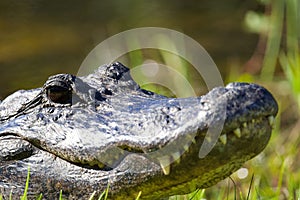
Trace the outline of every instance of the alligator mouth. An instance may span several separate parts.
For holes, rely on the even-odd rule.
[[[186,163],[185,160],[195,160],[199,159],[199,150],[205,139],[209,143],[213,143],[213,149],[222,152],[227,151],[226,155],[234,155],[238,149],[246,152],[244,156],[249,156],[253,157],[263,150],[267,144],[270,137],[270,134],[275,125],[275,117],[271,115],[252,119],[249,121],[242,122],[240,126],[232,129],[223,130],[217,140],[215,140],[207,135],[207,130],[198,130],[195,136],[188,135],[183,138],[179,139],[171,144],[167,144],[164,146],[151,148],[146,151],[136,146],[122,145],[117,146],[118,151],[105,152],[107,157],[106,162],[82,163],[77,163],[71,162],[71,163],[79,166],[85,168],[97,170],[109,171],[117,168],[128,155],[133,153],[138,154],[160,165],[162,171],[165,175],[169,175],[173,169],[183,164],[181,163]],[[252,148],[258,141],[260,141],[261,147]],[[233,145],[235,147],[232,153],[230,149]],[[168,146],[170,146],[161,153],[161,150]],[[246,142],[248,146],[244,146]]]
[[[122,145],[116,145],[114,149],[110,149],[103,154],[104,158],[98,159],[91,162],[80,162],[82,161],[75,162],[66,158],[44,149],[39,142],[27,140],[26,138],[22,138],[21,134],[11,132],[1,133],[1,137],[13,137],[19,140],[24,140],[37,148],[48,152],[74,165],[76,165],[82,168],[106,171],[110,171],[117,168],[129,154],[138,154],[159,165],[165,175],[169,175],[174,167],[184,166],[185,161],[189,160],[188,162],[199,159],[199,150],[204,141],[214,144],[213,150],[217,150],[227,155],[233,155],[238,153],[234,151],[244,151],[245,156],[252,155],[252,158],[259,153],[267,145],[271,131],[274,127],[275,123],[275,119],[273,115],[269,115],[251,119],[252,120],[241,122],[239,127],[227,128],[229,125],[225,123],[225,127],[217,139],[212,138],[207,135],[207,129],[198,130],[196,134],[188,134],[171,142],[167,143],[163,146],[157,146],[146,150],[136,145],[135,146],[120,144]],[[260,141],[260,147],[257,147],[257,141]],[[25,158],[31,155],[25,155]],[[232,150],[233,145],[235,148]]]
[[[261,117],[247,122],[243,122],[241,127],[236,128],[228,131],[223,131],[218,138],[217,141],[213,141],[213,138],[208,137],[206,134],[208,130],[202,131],[199,130],[195,137],[190,140],[190,142],[186,142],[180,149],[179,151],[171,152],[167,155],[165,155],[160,159],[158,161],[161,167],[164,174],[166,175],[170,174],[171,169],[181,164],[183,162],[184,164],[187,157],[189,160],[194,159],[202,159],[199,156],[200,148],[204,141],[205,140],[210,143],[216,142],[214,146],[214,149],[218,149],[220,152],[230,150],[229,146],[235,146],[241,149],[248,149],[243,145],[239,146],[240,141],[249,141],[249,146],[257,141],[255,138],[261,138],[267,136],[266,140],[260,142],[267,144],[272,128],[274,128],[275,120],[274,116],[269,116],[267,117]],[[259,153],[262,149],[259,150],[255,149],[249,149],[250,152],[247,152],[247,155],[255,155]],[[252,130],[257,130],[257,127],[260,127],[264,131],[259,131],[255,132]],[[227,151],[227,155],[234,154],[234,152]],[[271,131],[266,131],[263,129],[268,129]]]

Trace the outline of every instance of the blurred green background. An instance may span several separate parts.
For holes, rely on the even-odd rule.
[[[300,122],[299,118],[300,108],[300,56],[299,52],[300,30],[300,5],[299,0],[229,0],[225,1],[215,0],[158,0],[146,1],[138,0],[90,1],[68,0],[64,1],[28,0],[0,0],[0,99],[19,89],[28,89],[42,86],[48,76],[58,73],[69,73],[76,74],[83,60],[94,47],[109,37],[126,30],[141,27],[161,27],[176,30],[189,36],[197,41],[205,48],[217,65],[225,82],[239,81],[256,82],[266,87],[273,93],[279,104],[280,109],[276,121],[276,126],[269,144],[264,152],[243,166],[249,175],[243,178],[236,173],[218,185],[205,190],[198,191],[194,199],[300,199]],[[131,68],[141,64],[148,59],[152,59],[172,65],[172,55],[166,52],[151,50],[142,50],[129,53],[120,59]],[[200,88],[196,91],[199,96],[205,92],[205,86],[202,80],[194,72],[190,65],[181,60],[177,66],[195,88]],[[145,85],[146,88],[171,96],[175,94],[156,85]],[[188,196],[171,198],[174,199],[188,199],[196,194]],[[172,79],[168,74],[164,74],[168,79]]]
[[[195,1],[169,0],[161,1],[155,0],[149,1],[131,0],[127,1],[119,0],[112,1],[104,0],[81,1],[77,0],[60,1],[56,0],[50,1],[43,0],[33,1],[0,1],[0,98],[2,99],[13,91],[23,88],[27,89],[41,86],[49,75],[63,72],[76,74],[81,62],[94,47],[105,39],[118,33],[132,28],[152,26],[173,29],[181,32],[198,41],[208,52],[219,67],[224,76],[228,73],[230,65],[235,64],[242,67],[251,58],[258,40],[258,35],[248,32],[245,23],[245,14],[250,10],[262,10],[263,6],[256,1],[232,0],[226,1],[207,0]]]

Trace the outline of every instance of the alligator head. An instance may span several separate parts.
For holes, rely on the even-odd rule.
[[[242,164],[262,151],[267,144],[270,137],[275,116],[278,108],[275,100],[267,90],[255,84],[239,83],[232,83],[224,87],[215,88],[207,94],[201,97],[177,99],[164,97],[142,89],[132,79],[127,68],[118,62],[98,68],[96,72],[85,77],[77,77],[67,74],[61,74],[50,77],[42,88],[25,91],[19,91],[6,98],[0,105],[0,193],[7,196],[12,192],[13,196],[21,195],[26,181],[28,166],[30,166],[30,182],[28,196],[34,196],[41,193],[48,198],[56,198],[62,189],[64,196],[70,199],[88,197],[94,192],[98,195],[109,186],[109,196],[114,199],[135,198],[141,190],[143,199],[155,199],[176,194],[186,194],[196,189],[212,186],[238,169]]]

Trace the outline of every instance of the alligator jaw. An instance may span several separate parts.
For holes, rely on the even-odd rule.
[[[196,143],[191,142],[189,147],[183,152],[174,152],[167,156],[162,157],[158,166],[160,165],[160,172],[156,171],[156,178],[151,178],[139,185],[125,190],[124,195],[133,194],[137,191],[142,191],[142,195],[143,199],[157,199],[163,196],[167,196],[178,194],[185,194],[195,190],[198,188],[207,188],[226,178],[232,173],[237,170],[248,160],[249,160],[261,152],[267,144],[270,138],[273,124],[270,124],[269,120],[272,116],[264,117],[246,122],[239,127],[240,131],[240,135],[238,137],[234,132],[236,129],[229,132],[222,132],[221,137],[226,134],[227,140],[226,145],[219,137],[219,139],[210,153],[205,157],[200,159],[198,156],[200,147],[205,137],[205,132],[199,132],[197,137],[195,139]],[[119,172],[119,167],[129,169],[130,165],[127,158],[124,163],[122,162],[114,170]],[[132,154],[128,156],[136,155],[135,160],[137,163],[146,158],[141,154]],[[123,192],[113,195],[117,200],[119,196],[123,197]],[[150,159],[146,159],[150,166]],[[141,169],[140,173],[143,173],[143,169]],[[164,195],[160,192],[164,190]],[[256,131],[258,127],[260,131]]]
[[[258,154],[266,146],[274,126],[274,116],[265,117],[251,120],[248,122],[244,122],[242,126],[237,128],[230,132],[222,132],[218,139],[213,151],[219,151],[221,156],[223,152],[227,152],[227,154],[232,154],[231,152],[235,150],[239,152],[236,154],[237,158],[239,153],[241,153],[240,157],[245,159],[245,161],[250,160],[249,156],[252,157]],[[184,163],[188,165],[196,159],[197,150],[199,154],[200,147],[204,140],[211,142],[211,138],[205,137],[205,133],[199,134],[189,143],[184,146],[183,147],[182,151],[175,152],[168,156],[165,156],[163,159],[159,160],[162,170],[165,175],[169,175],[172,171],[178,167],[184,167],[188,168]],[[256,146],[256,141],[262,141],[260,147]],[[191,161],[186,160],[186,156],[188,158],[190,153]],[[248,141],[247,146],[243,146],[245,142],[243,141]],[[260,127],[261,131],[257,132],[257,127]],[[244,155],[242,155],[241,149],[244,149]],[[202,163],[196,164],[202,166]],[[200,158],[197,159],[201,162]],[[236,148],[232,148],[233,145]],[[252,148],[253,145],[256,148]],[[220,159],[224,157],[222,156]]]

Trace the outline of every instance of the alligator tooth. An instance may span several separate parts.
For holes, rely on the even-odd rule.
[[[169,175],[170,171],[170,165],[165,166],[161,165],[163,172],[165,175]]]
[[[180,156],[181,156],[180,152],[176,152],[172,154],[172,157],[174,161],[177,161],[175,162],[179,164],[180,162]]]
[[[191,140],[193,144],[196,144],[196,139],[194,138]]]
[[[178,164],[180,164],[181,160],[181,157],[179,157],[175,162]]]
[[[247,123],[245,122],[242,124],[244,128],[247,128]]]
[[[238,128],[233,131],[235,135],[239,138],[241,137],[241,132],[240,128]]]
[[[189,144],[185,144],[183,148],[184,148],[185,152],[188,152],[189,150]]]
[[[159,159],[160,165],[164,174],[167,175],[169,175],[170,171],[170,165],[171,161],[169,156],[168,159],[165,155],[163,158]]]
[[[206,135],[205,138],[210,144],[212,140],[210,136]]]
[[[190,141],[195,144],[196,142],[194,135],[188,135],[186,139],[188,140],[186,141]]]
[[[268,119],[269,123],[272,128],[274,128],[275,124],[275,120],[274,116],[269,116]]]
[[[226,145],[227,141],[227,136],[228,135],[224,134],[219,137],[219,138],[221,142],[225,145]]]

